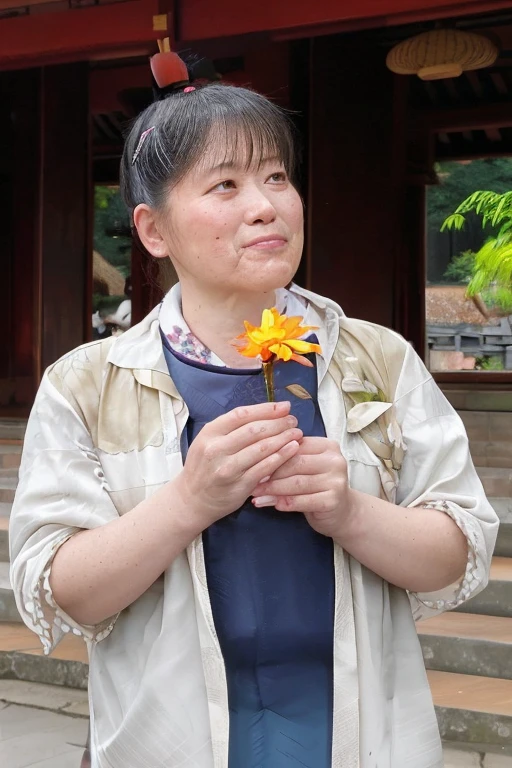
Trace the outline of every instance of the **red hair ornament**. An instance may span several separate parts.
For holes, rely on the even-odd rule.
[[[159,89],[163,89],[172,86],[176,89],[189,85],[189,74],[186,65],[179,55],[171,51],[168,37],[163,40],[158,42],[160,52],[154,55],[150,59],[150,65],[154,79]]]

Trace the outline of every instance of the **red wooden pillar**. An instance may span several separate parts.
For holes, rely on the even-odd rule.
[[[76,64],[50,67],[43,69],[42,134],[43,161],[41,171],[41,275],[41,301],[42,313],[41,356],[43,368],[89,337],[91,324],[91,301],[92,267],[90,152],[88,66],[85,62]]]
[[[427,126],[417,125],[409,126],[406,121],[406,132],[402,139],[404,144],[401,156],[406,156],[407,165],[401,197],[401,225],[398,229],[400,237],[397,241],[394,320],[393,327],[411,341],[419,355],[424,359],[426,348],[426,311],[425,307],[426,275],[426,186],[433,183],[434,173],[433,137],[429,132]]]
[[[348,315],[391,326],[394,320],[395,276],[401,232],[402,191],[403,175],[402,168],[393,167],[394,162],[405,163],[405,157],[394,151],[394,78],[385,66],[385,52],[363,40],[339,35],[312,40],[309,166],[309,195],[308,282],[312,289],[329,296],[340,303]],[[403,136],[398,134],[396,141],[403,141]]]
[[[0,203],[3,219],[0,229],[0,350],[0,416],[24,416],[31,405],[37,384],[39,348],[38,297],[39,267],[38,258],[40,133],[40,70],[28,70],[20,72],[2,73],[0,77]]]

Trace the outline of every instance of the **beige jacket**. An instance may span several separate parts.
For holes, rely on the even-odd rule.
[[[169,377],[161,346],[158,307],[143,321],[120,337],[81,346],[57,362],[45,374],[28,424],[18,487],[11,518],[11,576],[20,614],[49,652],[67,631],[86,637],[90,654],[90,695],[93,768],[228,768],[228,703],[224,666],[210,606],[201,536],[182,553],[148,591],[119,615],[95,627],[79,626],[55,604],[48,582],[52,559],[60,544],[79,530],[100,526],[133,508],[181,471],[180,435],[187,421],[187,409]],[[319,326],[318,399],[328,436],[338,441],[347,460],[351,486],[367,493],[382,496],[408,507],[429,506],[445,510],[468,537],[468,565],[462,582],[437,594],[412,595],[387,583],[335,546],[336,607],[335,611],[333,768],[438,768],[443,765],[440,739],[414,622],[461,603],[485,587],[498,523],[471,462],[464,426],[410,346],[393,331],[345,317],[335,303],[293,286],[292,290],[307,305],[306,322]],[[348,393],[359,387],[375,385],[387,394],[388,403],[366,403],[353,409]]]

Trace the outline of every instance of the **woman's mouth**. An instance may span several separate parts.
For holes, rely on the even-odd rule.
[[[255,239],[251,241],[244,246],[245,249],[250,248],[261,250],[271,250],[283,247],[288,242],[286,238],[280,235],[272,234],[271,235],[263,236]]]

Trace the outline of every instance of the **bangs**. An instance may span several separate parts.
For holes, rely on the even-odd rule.
[[[237,115],[222,115],[210,126],[201,151],[194,165],[202,169],[207,165],[230,165],[248,170],[252,168],[259,170],[267,161],[276,161],[282,164],[290,179],[294,180],[295,166],[295,149],[290,127],[286,126],[287,130],[283,130],[283,116],[278,114],[279,120],[261,119],[262,115],[251,115],[244,112]]]

